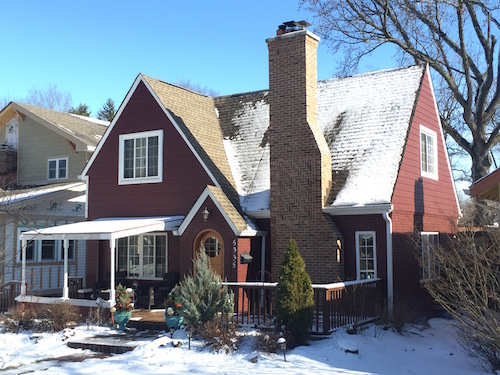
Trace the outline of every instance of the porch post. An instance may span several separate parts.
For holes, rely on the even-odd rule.
[[[110,273],[110,289],[109,300],[113,302],[115,301],[115,242],[114,238],[110,238],[110,255],[111,257],[110,262],[111,266]]]
[[[64,270],[63,291],[63,299],[67,299],[69,298],[68,277],[68,252],[69,240],[65,238],[63,241],[64,253]]]
[[[27,240],[23,238],[22,241],[21,257],[22,261],[21,276],[21,295],[24,296],[26,295],[26,252]]]

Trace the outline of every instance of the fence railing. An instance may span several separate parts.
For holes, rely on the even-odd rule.
[[[15,297],[19,295],[21,290],[21,282],[10,282],[0,286],[0,312],[5,312],[11,307],[15,304]]]
[[[353,281],[328,284],[313,284],[314,296],[314,316],[312,332],[327,334],[340,327],[359,324],[376,318],[380,312],[383,303],[380,278],[371,280]],[[247,283],[239,283],[225,282],[224,285],[234,292],[235,306],[235,319],[238,324],[246,324],[262,326],[268,326],[273,324],[276,299],[276,291],[277,283],[263,283],[259,282]]]

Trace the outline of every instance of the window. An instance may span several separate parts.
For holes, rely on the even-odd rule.
[[[66,158],[59,158],[57,159],[49,159],[48,162],[48,179],[66,179],[68,174],[67,173],[68,159]]]
[[[438,179],[437,164],[437,139],[436,132],[426,128],[424,126],[420,126],[420,144],[421,174],[422,176],[434,179]]]
[[[75,254],[75,241],[73,240],[69,240],[68,249],[68,260],[74,260]],[[60,251],[59,254],[59,259],[64,260],[64,248],[62,240],[57,242],[61,242],[61,246],[59,246]]]
[[[375,232],[356,232],[356,244],[357,274],[357,279],[360,280],[371,279],[376,278],[376,251]]]
[[[162,162],[163,132],[160,130],[156,131],[151,131],[132,134],[120,135],[119,156],[119,184],[153,183],[162,181]]]
[[[127,277],[154,278],[162,278],[167,271],[167,239],[166,235],[159,235],[145,234],[145,235],[126,237],[117,240],[117,263],[118,271],[127,271]]]
[[[438,261],[434,255],[433,248],[438,245],[439,241],[439,234],[435,232],[421,232],[421,277],[423,281],[428,280],[434,279],[439,276],[440,271],[440,267]]]
[[[27,241],[26,250],[26,261],[29,262],[52,261],[57,261],[59,262],[64,261],[64,254],[63,241],[57,240],[36,240],[32,241]],[[68,260],[75,260],[75,241],[70,239],[68,250]],[[22,262],[22,241],[19,240],[18,254],[16,258],[16,262]],[[24,232],[26,230],[20,230],[19,234]]]

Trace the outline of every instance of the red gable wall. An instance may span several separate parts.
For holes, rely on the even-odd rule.
[[[428,69],[423,80],[401,165],[392,200],[394,210],[392,214],[393,228],[394,289],[395,297],[405,289],[413,290],[420,289],[420,268],[417,261],[418,248],[411,236],[415,228],[419,231],[438,232],[442,234],[453,232],[459,213],[454,188],[454,184],[448,163],[444,141],[439,123]],[[437,132],[438,180],[422,177],[420,173],[420,125]]]
[[[144,83],[140,82],[108,137],[100,150],[88,172],[89,179],[88,194],[88,216],[90,220],[102,217],[106,217],[186,215],[207,184],[213,183],[199,162],[146,87]],[[124,185],[118,185],[118,169],[119,135],[159,129],[164,129],[163,162],[163,181],[159,183]]]

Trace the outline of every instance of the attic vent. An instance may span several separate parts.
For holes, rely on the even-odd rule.
[[[277,35],[281,35],[283,34],[292,32],[302,30],[310,26],[310,25],[311,24],[304,20],[296,22],[297,21],[291,21],[285,22],[281,25],[278,26],[278,28]]]

